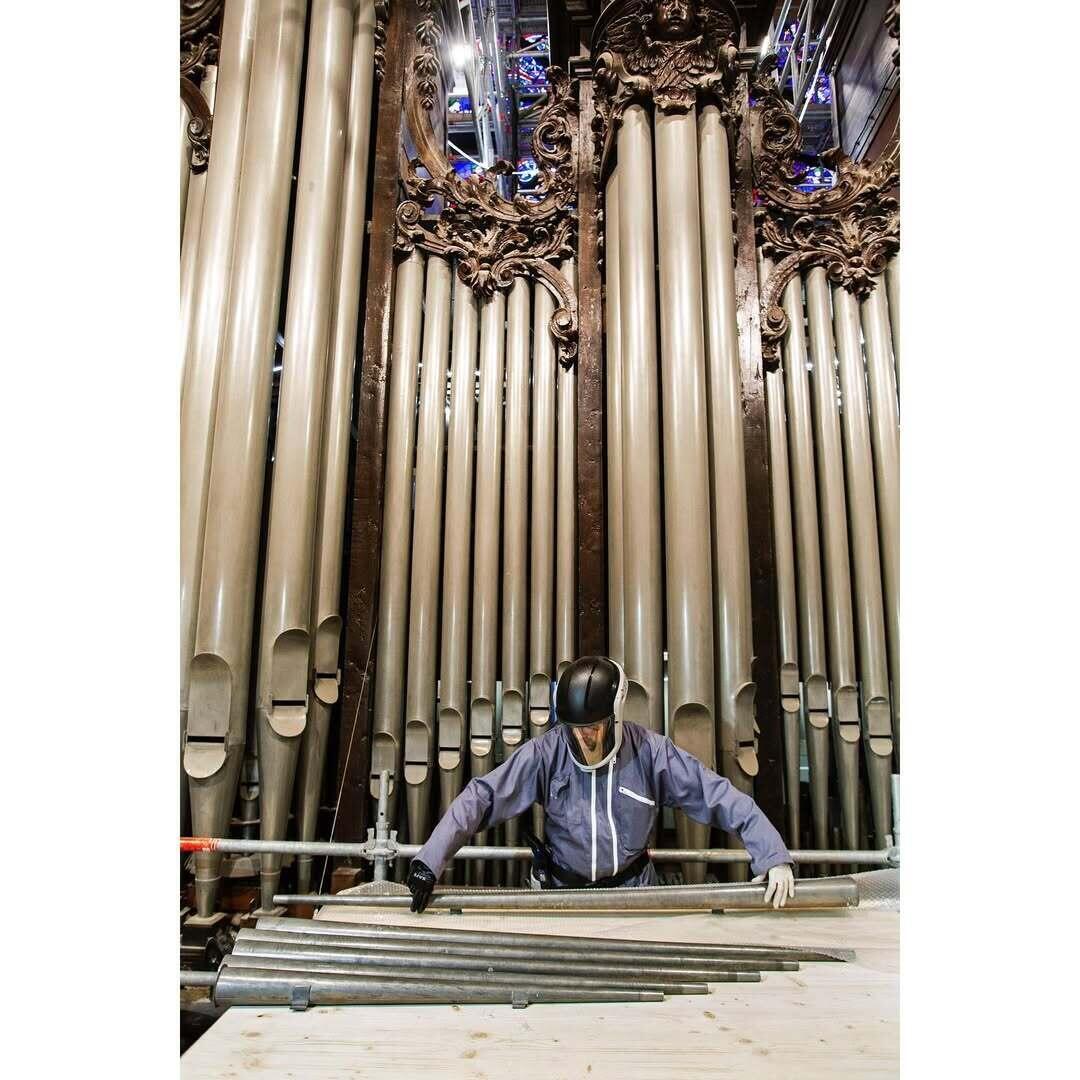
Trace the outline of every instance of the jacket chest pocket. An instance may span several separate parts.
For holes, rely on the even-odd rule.
[[[583,800],[577,795],[570,776],[564,775],[551,778],[549,784],[544,814],[554,822],[570,826],[580,825],[584,821],[585,811]]]
[[[655,800],[643,785],[630,783],[617,784],[613,800],[620,826],[619,840],[626,852],[635,852],[647,847],[658,811]]]

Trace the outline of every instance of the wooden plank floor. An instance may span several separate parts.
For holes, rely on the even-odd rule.
[[[623,918],[606,915],[469,916],[428,913],[422,924],[645,939],[845,946],[858,951],[855,963],[803,964],[799,973],[765,972],[761,984],[714,984],[708,996],[669,997],[661,1003],[531,1006],[523,1011],[504,1006],[383,1006],[317,1007],[298,1014],[284,1008],[233,1008],[181,1058],[183,1080],[223,1080],[270,1077],[321,1080],[358,1077],[431,1077],[653,1080],[657,1077],[829,1078],[895,1076],[899,1073],[898,986],[899,913],[879,909],[788,913],[652,914]],[[337,908],[319,916],[340,920],[407,924],[421,917]]]

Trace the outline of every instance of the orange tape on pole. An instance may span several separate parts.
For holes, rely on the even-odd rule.
[[[180,852],[212,851],[217,849],[217,840],[213,838],[201,837],[182,837],[180,840]]]

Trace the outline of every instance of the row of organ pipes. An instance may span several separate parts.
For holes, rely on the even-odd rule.
[[[196,835],[225,836],[257,773],[261,838],[313,840],[341,679],[343,550],[373,131],[376,21],[374,0],[228,0],[218,56],[200,82],[215,121],[208,168],[181,168],[181,581],[182,813]],[[556,302],[544,284],[518,276],[509,290],[482,297],[460,281],[453,259],[415,249],[394,259],[370,761],[370,797],[389,770],[391,824],[418,844],[464,785],[549,728],[552,683],[575,654],[576,368],[560,365],[548,326]],[[628,718],[670,737],[749,794],[759,773],[748,518],[729,134],[720,108],[704,99],[686,112],[630,104],[621,115],[607,172],[601,176],[609,651],[629,675]],[[892,831],[889,795],[898,728],[898,267],[894,259],[868,297],[859,302],[816,267],[793,277],[782,298],[790,322],[778,368],[765,372],[787,835],[790,846],[884,847]],[[208,917],[220,899],[221,854],[195,854],[196,910]],[[276,423],[270,443],[272,367],[281,310],[286,317]],[[679,847],[710,847],[710,828],[676,815]],[[261,857],[262,908],[278,893],[282,856]],[[808,763],[810,821],[800,811],[802,746]],[[297,891],[311,888],[312,857],[297,859]],[[502,838],[520,844],[521,822],[507,822]],[[705,864],[685,865],[687,881],[704,880]],[[760,281],[773,269],[759,254]]]
[[[785,780],[788,790],[797,782],[799,715],[804,717],[814,847],[830,847],[828,800],[830,771],[835,767],[843,843],[865,848],[868,823],[862,817],[861,776],[866,776],[873,836],[880,847],[892,833],[890,778],[898,755],[899,697],[897,578],[898,484],[898,394],[893,340],[897,340],[899,295],[880,276],[871,295],[860,303],[844,288],[830,285],[823,266],[795,275],[785,288],[783,302],[789,322],[779,367],[766,375],[785,757]],[[801,835],[798,800],[787,800],[789,835]],[[762,279],[773,270],[770,260],[758,257]],[[898,269],[894,261],[885,274],[894,280]]]
[[[391,773],[390,818],[417,843],[427,839],[434,802],[444,812],[469,777],[484,775],[529,737],[547,730],[552,680],[574,656],[574,442],[575,372],[559,366],[548,325],[554,302],[546,287],[518,277],[508,292],[480,298],[458,280],[446,258],[414,251],[396,265],[387,428],[387,448],[370,793],[377,800],[380,772]],[[507,823],[507,843],[518,844],[517,822]]]

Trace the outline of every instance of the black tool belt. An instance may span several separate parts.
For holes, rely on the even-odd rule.
[[[557,863],[554,859],[549,845],[525,829],[522,834],[533,853],[533,874],[540,883],[542,889],[577,888],[612,888],[619,887],[640,874],[651,862],[648,852],[644,851],[616,874],[593,881],[578,873]]]

